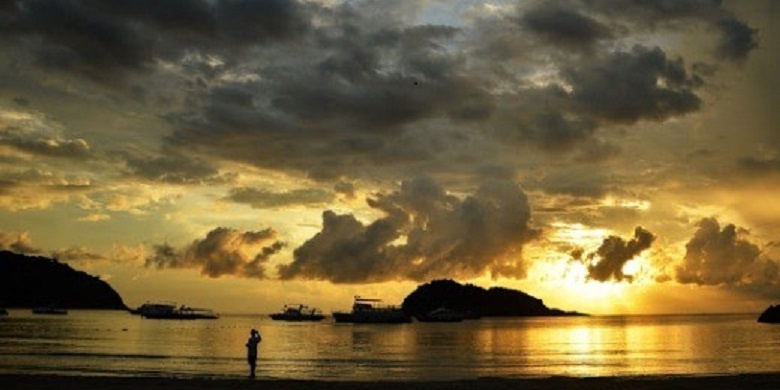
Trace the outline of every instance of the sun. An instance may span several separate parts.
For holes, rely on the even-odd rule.
[[[593,227],[580,223],[570,223],[556,222],[551,225],[553,229],[544,243],[528,250],[527,254],[534,259],[533,265],[528,271],[528,280],[533,282],[533,290],[542,292],[546,302],[554,306],[595,314],[607,314],[634,311],[631,297],[651,279],[652,269],[650,260],[644,253],[626,262],[621,270],[626,279],[599,281],[590,277],[588,266],[597,260],[587,258],[587,254],[596,251],[607,236],[616,235],[611,229]],[[584,255],[578,258],[572,254],[577,249]]]

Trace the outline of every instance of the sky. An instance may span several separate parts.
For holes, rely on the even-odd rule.
[[[419,285],[442,277],[486,287],[499,286],[520,289],[557,308],[597,314],[759,312],[780,300],[780,45],[780,4],[770,0],[723,1],[709,0],[490,0],[135,0],[8,0],[0,2],[0,249],[54,258],[108,281],[130,306],[162,300],[212,308],[223,313],[269,313],[288,303],[305,303],[327,311],[348,308],[355,294],[399,303]]]

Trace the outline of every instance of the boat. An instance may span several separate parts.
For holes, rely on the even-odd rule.
[[[130,310],[130,314],[145,316],[146,314],[165,313],[171,312],[176,309],[177,305],[172,302],[158,302],[154,303],[150,302],[146,302],[134,310]]]
[[[284,306],[281,312],[271,314],[270,317],[274,320],[297,322],[302,321],[319,321],[324,319],[325,317],[317,308],[309,308],[308,306],[301,304],[288,305],[290,304]]]
[[[440,307],[425,314],[414,316],[418,321],[425,322],[461,322],[464,318],[463,314],[455,310],[449,309],[445,307]]]
[[[0,308],[0,316],[7,316],[9,314],[7,310],[8,309],[2,308]]]
[[[42,306],[40,307],[36,307],[31,310],[33,314],[56,315],[65,315],[69,313],[66,309],[57,307],[49,306]]]
[[[217,319],[219,316],[210,309],[198,308],[194,308],[183,305],[177,307],[175,304],[167,303],[151,303],[149,304],[144,304],[136,310],[143,318],[152,319],[172,319],[183,320],[206,319]]]
[[[342,323],[410,323],[412,318],[408,315],[398,306],[381,304],[381,299],[363,298],[356,295],[351,312],[333,312],[334,321]]]

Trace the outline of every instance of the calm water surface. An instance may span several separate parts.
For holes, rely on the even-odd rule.
[[[190,321],[148,320],[122,312],[72,311],[66,316],[33,315],[28,310],[10,310],[10,316],[0,319],[0,373],[15,373],[88,375],[241,377],[247,372],[244,343],[252,326],[259,329],[263,338],[258,365],[258,376],[269,378],[373,380],[378,378],[424,380],[565,375],[570,376],[688,375],[780,372],[780,327],[756,323],[756,315],[623,316],[565,318],[485,319],[460,323],[415,323],[399,325],[336,324],[329,320],[318,323],[288,323],[272,321],[264,316],[224,316],[217,320]]]

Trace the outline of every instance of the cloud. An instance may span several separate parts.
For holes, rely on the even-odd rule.
[[[707,78],[685,68],[698,60],[669,56],[665,47],[632,46],[649,33],[685,30],[694,40],[710,38],[725,60],[746,57],[754,46],[756,32],[715,1],[648,2],[644,1],[544,1],[508,6],[507,12],[479,14],[486,7],[474,7],[472,16],[446,25],[419,23],[427,2],[315,2],[288,0],[247,1],[243,0],[141,1],[55,0],[7,3],[7,52],[23,64],[32,57],[47,70],[56,69],[126,90],[129,94],[160,98],[166,103],[156,111],[174,129],[164,140],[163,153],[177,150],[178,156],[127,159],[128,170],[144,179],[189,185],[222,180],[211,160],[233,160],[275,170],[307,174],[312,178],[334,182],[375,175],[368,167],[400,172],[395,179],[421,166],[473,169],[459,163],[465,157],[502,150],[501,158],[513,164],[517,158],[506,146],[526,146],[552,153],[575,151],[588,161],[600,161],[615,153],[609,148],[594,148],[602,127],[646,120],[663,121],[699,110],[702,104],[696,88]],[[75,152],[80,143],[51,138]]]
[[[760,287],[770,285],[777,287],[780,283],[780,268],[776,262],[761,255],[761,249],[755,244],[746,239],[748,232],[732,224],[721,227],[718,221],[714,218],[704,218],[696,224],[698,229],[686,245],[686,252],[683,262],[676,269],[675,278],[679,283],[705,285],[722,285],[734,287]]]
[[[77,221],[82,222],[98,222],[107,220],[111,219],[111,215],[104,213],[92,213],[88,215],[77,219]]]
[[[738,160],[738,167],[747,173],[758,174],[767,174],[780,173],[780,158],[766,158],[744,157]]]
[[[60,135],[62,126],[40,113],[21,110],[4,109],[0,106],[0,145],[4,145],[21,152],[46,157],[59,157],[75,159],[90,159],[94,154],[87,140],[80,138],[68,138]]]
[[[356,191],[354,183],[344,181],[340,181],[334,185],[334,191],[339,194],[351,199],[355,197]]]
[[[581,197],[598,198],[606,195],[611,189],[612,185],[610,184],[612,180],[603,170],[595,169],[589,166],[580,166],[567,169],[560,169],[553,171],[541,178],[536,180],[528,180],[529,186],[538,187],[548,194],[570,195],[577,197]]]
[[[758,30],[751,28],[743,22],[735,19],[723,19],[716,25],[721,29],[722,37],[716,49],[716,55],[721,58],[736,61],[744,61],[748,56],[749,52],[758,47],[757,36]]]
[[[610,36],[610,32],[607,26],[577,11],[553,2],[544,2],[537,5],[524,13],[521,18],[521,24],[533,33],[537,34],[550,43],[561,45],[568,49],[579,50],[588,49],[599,40]]]
[[[125,162],[129,173],[137,177],[148,180],[173,184],[192,185],[207,183],[222,183],[229,182],[233,177],[228,174],[221,174],[212,161],[196,156],[189,156],[180,151],[172,150],[165,150],[161,155],[152,155],[138,150],[124,153]]]
[[[309,16],[304,13],[304,4],[294,0],[267,0],[263,1],[243,0],[223,0],[217,2],[215,13],[218,32],[226,41],[255,42],[264,42],[270,40],[283,40],[303,35],[310,27]]]
[[[83,158],[91,156],[91,150],[90,146],[86,140],[80,138],[72,139],[67,139],[43,137],[28,137],[21,132],[20,129],[12,128],[0,129],[0,144],[13,147],[21,151],[45,156],[75,158]]]
[[[621,145],[639,136],[643,126],[628,126],[644,121],[668,121],[706,108],[704,85],[718,74],[701,72],[698,63],[726,61],[750,55],[757,36],[753,28],[738,20],[717,1],[550,1],[510,2],[499,12],[482,12],[490,7],[474,7],[460,19],[430,17],[431,2],[353,1],[348,2],[203,0],[139,1],[55,0],[6,3],[2,54],[7,55],[6,74],[18,71],[30,81],[45,73],[47,82],[9,92],[9,96],[28,96],[33,105],[10,104],[17,110],[44,109],[49,101],[40,91],[62,92],[78,101],[126,111],[116,129],[152,124],[158,127],[137,137],[146,146],[123,152],[113,161],[89,161],[103,171],[91,176],[110,181],[118,159],[129,177],[162,183],[192,185],[230,184],[233,177],[219,170],[233,162],[333,183],[370,179],[383,182],[408,177],[408,172],[423,172],[434,177],[474,177],[476,163],[501,167],[509,178],[545,158],[560,158],[558,165],[574,162],[605,163],[618,154]],[[40,156],[86,158],[105,143],[104,130],[85,127],[77,136],[44,133],[20,137],[6,133],[6,146]],[[589,174],[579,182],[539,163],[549,192],[596,197],[609,190],[612,177]],[[314,202],[317,194],[283,194],[234,189],[228,199],[259,207],[295,201]],[[149,99],[130,101],[104,86],[120,84],[131,94],[142,90]],[[686,45],[721,46],[722,56],[701,58],[701,50],[687,50]],[[146,149],[161,138],[162,146]]]
[[[51,252],[51,257],[58,260],[68,262],[80,262],[103,261],[110,260],[107,256],[93,252],[86,248],[82,247],[71,247],[57,250]]]
[[[0,232],[0,249],[22,254],[34,254],[41,253],[41,250],[33,247],[30,233],[25,231],[26,232]]]
[[[18,3],[7,11],[8,23],[4,32],[25,42],[41,42],[29,49],[36,57],[38,64],[50,69],[72,71],[107,84],[116,84],[115,77],[150,71],[156,66],[159,59],[177,58],[183,54],[186,47],[216,51],[225,50],[242,50],[246,45],[275,40],[283,40],[307,30],[310,20],[305,11],[304,3],[292,0],[268,0],[264,1],[222,0],[214,2],[199,0],[148,1],[118,2],[99,0],[62,0],[44,1],[32,0]]]
[[[526,195],[516,184],[510,181],[491,180],[486,182],[473,194],[461,199],[449,194],[432,179],[418,178],[403,182],[400,190],[387,194],[380,194],[368,200],[368,205],[385,215],[367,225],[350,215],[339,215],[329,210],[324,212],[322,230],[294,251],[294,262],[279,266],[280,279],[310,279],[327,280],[337,283],[359,283],[395,280],[411,280],[420,281],[444,277],[466,278],[480,276],[489,273],[494,276],[523,277],[527,269],[522,257],[522,246],[538,234],[530,225],[530,209]]]
[[[634,277],[623,273],[623,268],[627,262],[633,259],[645,250],[649,248],[656,237],[649,231],[639,226],[635,228],[634,237],[627,241],[618,236],[610,236],[605,239],[597,250],[587,255],[587,258],[590,263],[588,267],[589,278],[597,281],[604,282],[612,280],[617,281],[632,281]],[[575,259],[582,256],[582,252],[575,251],[572,255]]]
[[[72,196],[91,189],[93,184],[90,178],[62,174],[45,169],[4,169],[0,168],[0,173],[4,177],[0,181],[0,208],[15,211],[27,209],[45,209],[53,204],[69,201]]]
[[[232,188],[229,195],[225,199],[238,203],[247,204],[254,208],[277,208],[285,206],[308,205],[323,205],[331,202],[334,198],[334,194],[329,191],[314,188],[308,189],[299,189],[283,192],[274,192],[262,189],[247,187]]]
[[[285,244],[276,240],[276,232],[270,228],[265,230],[241,232],[235,229],[220,227],[212,230],[204,238],[195,240],[190,244],[182,248],[178,249],[166,244],[154,245],[154,254],[146,259],[146,266],[160,269],[173,268],[198,269],[201,274],[214,278],[226,275],[232,275],[242,277],[263,279],[267,277],[265,267],[270,257],[279,252]]]
[[[642,46],[636,46],[630,51],[617,51],[594,61],[567,68],[563,73],[565,79],[570,83],[573,90],[571,97],[578,111],[595,119],[621,123],[633,123],[642,119],[660,121],[697,110],[700,106],[701,100],[693,91],[699,81],[687,74],[682,58],[671,60],[667,59],[665,53],[659,47],[649,48]]]

